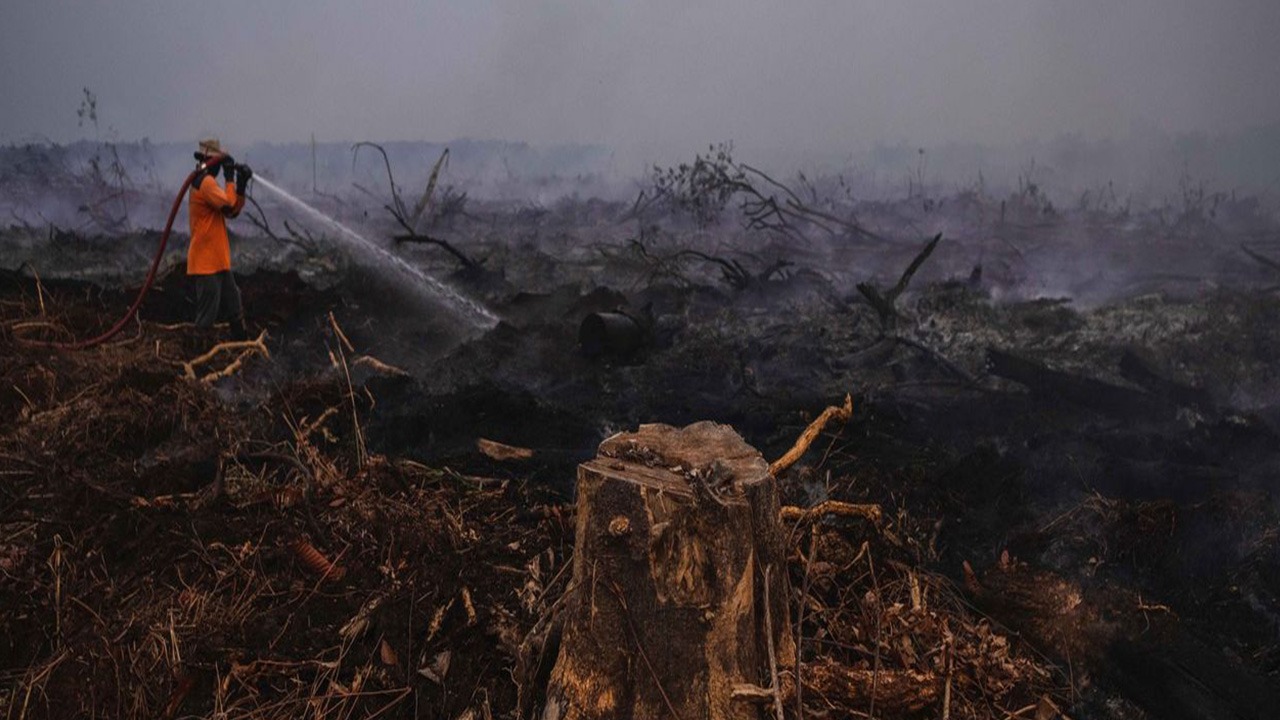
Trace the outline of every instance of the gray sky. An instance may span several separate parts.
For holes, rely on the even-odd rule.
[[[1139,123],[1168,131],[1228,131],[1280,120],[1280,0],[848,0],[841,2],[722,0],[444,2],[280,0],[127,0],[3,0],[0,5],[0,142],[44,136],[61,141],[87,135],[75,118],[82,86],[97,92],[101,122],[126,139],[181,140],[216,131],[231,147],[256,141],[380,139],[439,140],[465,137],[602,144],[668,155],[730,138],[741,146],[843,154],[877,143],[1010,142],[1067,132],[1119,137]]]

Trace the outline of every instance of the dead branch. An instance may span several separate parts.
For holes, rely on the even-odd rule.
[[[433,167],[423,194],[413,211],[408,223],[411,234],[416,234],[420,217],[431,201],[442,166],[446,164],[450,149],[445,148]]]
[[[328,319],[335,334],[338,339],[347,352],[355,353],[354,347],[346,335],[337,322],[332,310],[328,314]]]
[[[648,273],[645,280],[651,283],[658,278],[668,278],[684,286],[688,285],[689,281],[684,275],[677,261],[677,256],[665,257],[651,253],[644,243],[646,231],[642,228],[639,238],[630,238],[629,243],[630,248],[638,254],[640,259],[648,268]],[[601,254],[606,254],[603,249]]]
[[[315,247],[319,244],[313,234],[304,228],[300,232],[292,227],[287,219],[283,223],[286,230],[292,237],[297,245],[310,249]]]
[[[451,226],[454,218],[460,216],[475,220],[480,219],[468,211],[467,206],[470,195],[466,192],[459,192],[453,185],[443,187],[440,198],[432,216],[432,224]]]
[[[498,461],[526,460],[534,457],[534,451],[527,448],[509,445],[479,437],[476,442],[477,449],[483,454],[491,459]]]
[[[351,363],[356,366],[364,366],[376,372],[386,375],[401,377],[409,377],[410,373],[403,369],[386,363],[370,355],[360,355]]]
[[[776,695],[773,689],[769,688],[764,688],[757,685],[747,683],[743,683],[734,686],[731,692],[731,698],[736,701],[762,705],[771,703]]]
[[[746,218],[748,229],[777,233],[795,242],[804,242],[805,238],[798,228],[791,222],[795,215],[784,206],[780,206],[774,197],[761,194],[752,187],[746,191],[748,197],[743,200],[740,208]],[[834,231],[822,224],[814,222],[820,229],[834,235]]]
[[[853,408],[851,395],[846,395],[845,401],[842,406],[829,406],[806,428],[790,450],[770,465],[769,472],[776,477],[792,465],[802,457],[830,421],[848,422],[852,415]]]
[[[277,235],[271,227],[262,207],[252,196],[246,196],[248,203],[252,206],[252,210],[243,214],[251,223],[268,237],[275,241],[296,246],[308,252],[314,252],[316,248],[314,243],[310,238],[304,239],[291,229],[286,221],[286,227],[292,237],[287,238]],[[257,215],[252,211],[256,210]]]
[[[257,352],[256,350],[248,350],[239,354],[234,361],[221,370],[211,372],[200,378],[201,383],[209,384],[233,375],[243,368],[244,362],[247,358]]]
[[[479,269],[483,262],[475,260],[464,253],[449,241],[437,237],[411,232],[410,234],[394,236],[393,240],[397,243],[413,243],[434,245],[443,249],[460,262],[466,269]]]
[[[19,266],[17,272],[21,273],[25,268],[31,271],[36,284],[37,294],[40,311],[40,317],[43,318],[47,316],[45,298],[46,292],[38,272],[34,265],[29,262],[25,261]]]
[[[57,332],[67,337],[72,337],[71,332],[61,325],[45,321],[23,321],[9,325],[7,329],[16,336],[24,331],[41,328]],[[18,336],[19,341],[24,339]]]
[[[896,343],[915,349],[926,355],[938,365],[964,383],[972,387],[981,387],[981,383],[969,373],[939,352],[925,344],[901,335],[894,335],[891,339]]]
[[[758,273],[753,273],[748,270],[736,259],[727,259],[690,249],[686,249],[675,254],[672,259],[678,259],[685,256],[694,257],[720,266],[724,281],[736,290],[743,290],[767,282],[776,274],[781,274],[783,270],[794,264],[789,261],[780,259],[776,261]]]
[[[305,440],[309,440],[310,436],[320,429],[321,429],[325,422],[339,411],[339,407],[335,405],[327,408],[314,420],[309,421],[304,417],[297,432],[299,438]]]
[[[943,237],[940,232],[915,256],[893,288],[884,293],[869,282],[858,283],[856,287],[877,313],[884,328],[895,327],[898,317],[896,302],[899,296],[904,292],[914,275],[930,256]]]
[[[187,367],[193,367],[204,364],[222,352],[231,350],[255,348],[260,350],[265,354],[270,355],[263,343],[266,333],[264,329],[256,339],[251,341],[230,341],[218,344],[205,353],[183,364]]]
[[[864,228],[855,221],[845,220],[814,208],[807,204],[790,188],[762,171],[742,162],[739,167],[746,172],[756,175],[767,183],[783,191],[787,196],[782,207],[770,198],[768,210],[781,216],[788,215],[796,219],[808,221],[832,235],[837,234],[824,223],[830,223],[840,227],[849,233],[873,240],[883,240],[884,238]],[[764,196],[757,192],[756,195],[763,204]]]
[[[912,261],[902,275],[898,282],[888,294],[888,299],[893,303],[906,288],[913,276],[930,256],[942,238],[942,234],[938,233]]]
[[[269,359],[270,353],[265,344],[266,331],[264,329],[254,341],[231,341],[218,344],[205,353],[189,361],[182,362],[184,374],[188,379],[195,380],[197,377],[195,369],[199,366],[206,364],[221,353],[235,350],[248,351],[241,354],[228,368],[201,378],[201,382],[209,382],[224,377],[239,369],[247,355],[256,352]]]
[[[833,500],[827,500],[808,508],[802,508],[794,506],[783,506],[780,510],[781,518],[786,521],[796,522],[811,521],[828,516],[866,519],[877,525],[881,523],[883,518],[882,507],[877,504],[856,504]]]
[[[382,205],[406,233],[392,238],[398,243],[407,242],[434,245],[443,249],[456,259],[468,270],[478,270],[483,263],[468,256],[449,241],[422,233],[418,231],[422,214],[429,207],[437,185],[441,169],[446,165],[449,152],[448,147],[443,151],[433,167],[423,194],[411,212],[407,210],[399,190],[395,184],[388,156],[381,146],[373,142],[363,141],[353,145],[353,166],[359,149],[366,146],[376,149],[382,156],[386,170],[391,191],[391,203]],[[377,195],[355,183],[356,188],[373,198],[377,199]],[[465,202],[465,193],[460,200],[453,200],[460,205]]]
[[[655,191],[651,194],[643,188],[638,194],[630,209],[619,218],[618,225],[638,217],[665,197],[664,193]]]
[[[423,195],[410,214],[407,210],[394,180],[388,156],[381,146],[373,142],[363,141],[353,145],[353,166],[359,149],[366,146],[376,149],[382,156],[390,184],[392,200],[390,204],[383,204],[383,207],[406,233],[392,237],[394,241],[434,245],[443,249],[459,261],[466,270],[473,270],[480,268],[483,263],[468,256],[447,240],[421,233],[417,229],[422,214],[431,202],[441,169],[447,161],[448,149],[444,150],[434,165]],[[352,183],[356,188],[373,199],[379,200],[375,194],[357,183]]]
[[[394,208],[387,207],[401,224],[412,233],[412,228],[407,225],[406,218],[407,214],[398,189],[395,183],[388,155],[383,147],[376,143],[368,141],[359,141],[352,146],[353,158],[353,170],[358,156],[359,149],[363,147],[371,147],[378,151],[382,157],[388,178]]]
[[[765,625],[771,680],[771,689],[776,720],[784,720],[783,708],[779,678],[777,658],[772,625],[772,615],[770,608],[769,592],[771,567],[767,565],[763,568],[764,580],[763,584]]]
[[[165,324],[159,323],[152,324],[154,328],[165,331],[185,331],[196,327],[196,323],[189,321]],[[213,327],[225,327],[227,323],[218,323]]]

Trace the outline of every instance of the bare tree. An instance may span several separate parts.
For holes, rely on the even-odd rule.
[[[845,234],[871,239],[881,239],[878,235],[865,229],[852,217],[846,219],[814,207],[789,187],[759,169],[733,159],[731,143],[710,146],[707,155],[697,154],[692,162],[666,168],[654,167],[650,187],[641,192],[626,218],[636,217],[657,205],[691,215],[699,225],[705,226],[717,221],[735,197],[739,199],[738,207],[748,229],[775,233],[796,240],[805,240],[805,229],[812,227],[833,236]]]
[[[362,141],[353,145],[353,165],[361,148],[368,147],[379,152],[384,162],[391,194],[391,202],[382,204],[405,232],[392,238],[398,243],[404,242],[434,245],[444,250],[460,262],[466,270],[475,270],[481,268],[483,263],[472,258],[447,240],[421,232],[418,228],[425,211],[430,207],[442,168],[446,165],[449,153],[448,147],[443,151],[433,166],[422,195],[412,209],[407,206],[395,181],[388,155],[381,145],[368,141]],[[355,183],[356,188],[376,200],[377,196],[369,190]],[[459,201],[452,199],[455,206]]]

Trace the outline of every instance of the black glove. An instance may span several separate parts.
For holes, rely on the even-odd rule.
[[[253,175],[252,169],[247,165],[237,165],[237,176],[236,183],[239,188],[246,188]]]
[[[234,159],[229,155],[224,155],[220,162],[224,175],[225,180],[228,182],[233,182],[233,175],[235,167],[236,167]]]

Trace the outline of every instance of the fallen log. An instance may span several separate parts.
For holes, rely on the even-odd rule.
[[[1179,383],[1166,378],[1155,369],[1153,364],[1132,349],[1127,349],[1122,355],[1119,364],[1121,376],[1151,393],[1165,398],[1181,406],[1207,410],[1215,405],[1208,393],[1202,389]]]
[[[1035,393],[1051,396],[1084,407],[1111,415],[1130,418],[1166,418],[1176,413],[1176,407],[1164,399],[1139,391],[1090,378],[1074,375],[1047,367],[1041,362],[989,347],[987,354],[987,369],[993,375],[1022,384]]]
[[[759,717],[754,706],[734,700],[734,689],[746,685],[772,688],[772,674],[794,667],[796,652],[790,628],[783,534],[775,482],[764,459],[729,427],[705,422],[679,429],[664,425],[642,425],[637,432],[616,435],[601,444],[597,458],[579,466],[572,595],[565,605],[561,644],[547,687],[542,720],[669,717],[720,720]]]

